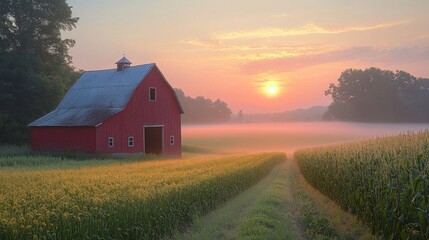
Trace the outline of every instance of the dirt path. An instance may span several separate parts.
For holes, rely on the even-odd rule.
[[[295,214],[291,214],[292,209],[292,197],[290,193],[290,186],[287,181],[289,170],[287,161],[275,168],[266,178],[226,203],[206,216],[197,218],[195,224],[185,233],[179,233],[173,239],[275,239],[303,239],[300,229],[296,226],[297,222],[293,220]]]
[[[289,160],[285,163],[285,167],[287,174],[287,179],[283,182],[285,194],[287,200],[288,206],[288,210],[286,214],[288,215],[288,220],[293,228],[297,240],[305,239],[304,229],[301,223],[299,208],[299,204],[297,204],[297,199],[295,195],[295,192],[293,184],[294,171],[297,169],[292,166],[291,160]]]
[[[306,183],[298,168],[297,163],[293,160],[289,160],[274,169],[266,178],[226,203],[206,216],[198,217],[193,226],[185,233],[177,233],[173,239],[294,239],[374,239],[367,229],[361,226],[354,217],[340,209],[336,204],[325,197]]]

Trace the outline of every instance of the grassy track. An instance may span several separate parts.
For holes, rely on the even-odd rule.
[[[350,215],[342,211],[340,207],[331,202],[329,206],[325,204],[327,200],[308,185],[300,175],[298,168],[293,160],[289,160],[272,171],[269,176],[206,216],[199,217],[193,227],[184,233],[176,234],[175,239],[195,240],[200,239],[224,239],[228,240],[237,239],[362,239],[374,239],[367,229],[358,224],[356,219],[350,219]]]
[[[215,210],[206,216],[197,218],[196,223],[187,232],[175,235],[175,239],[186,239],[190,240],[205,239],[300,239],[294,232],[292,224],[284,209],[288,207],[290,199],[288,195],[287,186],[283,185],[286,172],[285,164],[282,165],[273,169],[269,176],[247,190],[235,197],[219,208]]]
[[[250,208],[248,213],[238,225],[237,234],[238,239],[297,239],[301,238],[299,231],[294,231],[294,222],[290,221],[294,218],[290,215],[292,204],[292,200],[290,194],[290,187],[287,180],[290,169],[284,165],[279,170],[275,178],[266,189],[264,193],[256,203]]]
[[[271,171],[270,175],[247,190],[235,197],[219,208],[215,210],[206,216],[199,217],[191,228],[187,232],[178,234],[173,238],[178,239],[186,239],[190,240],[205,239],[299,239],[299,237],[295,232],[293,224],[290,220],[291,219],[286,213],[285,209],[290,206],[290,198],[288,190],[284,180],[287,174],[285,164],[282,164]]]

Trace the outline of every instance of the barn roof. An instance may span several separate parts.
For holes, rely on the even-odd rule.
[[[118,71],[115,69],[85,72],[77,82],[72,86],[56,109],[44,116],[32,122],[27,126],[94,126],[102,122],[117,113],[123,110],[137,87],[155,65],[156,64],[146,64],[127,68],[122,71]]]
[[[124,57],[120,59],[120,60],[115,63],[116,64],[123,63],[128,64],[132,64],[125,56]]]

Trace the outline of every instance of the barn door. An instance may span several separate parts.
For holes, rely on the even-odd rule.
[[[148,154],[162,154],[163,152],[163,127],[161,126],[145,126],[144,129],[144,133],[145,153]]]

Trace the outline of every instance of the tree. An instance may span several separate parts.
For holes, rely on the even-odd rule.
[[[177,97],[181,103],[185,113],[182,117],[183,122],[194,123],[224,122],[229,120],[232,113],[227,104],[218,98],[214,103],[211,99],[206,98],[202,96],[198,96],[194,98],[185,95],[182,89],[175,89]]]
[[[243,122],[244,118],[244,115],[242,110],[239,110],[238,114],[237,115],[237,121],[239,122]]]
[[[213,104],[213,108],[215,115],[216,116],[213,116],[216,121],[221,122],[227,121],[230,119],[232,112],[229,108],[227,104],[219,99],[217,99]]]
[[[79,18],[73,18],[70,6],[63,0],[0,0],[0,7],[0,139],[1,143],[25,143],[28,139],[28,129],[25,125],[53,109],[58,103],[66,91],[79,76],[70,65],[72,59],[68,54],[68,49],[74,45],[74,40],[61,38],[61,31],[72,30]]]
[[[329,88],[325,91],[325,95],[331,95],[333,101],[324,117],[327,119],[333,119],[353,121],[382,122],[403,122],[410,121],[414,122],[429,121],[429,115],[426,110],[429,106],[429,79],[417,79],[410,74],[403,71],[394,72],[387,70],[383,70],[376,68],[369,68],[364,70],[348,69],[343,72],[338,80],[338,84],[330,84]]]

